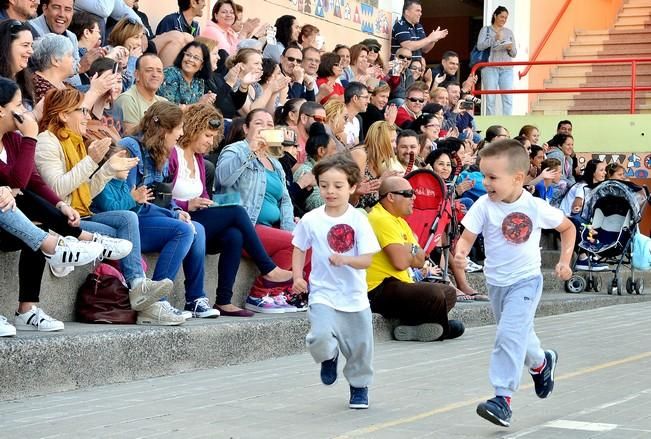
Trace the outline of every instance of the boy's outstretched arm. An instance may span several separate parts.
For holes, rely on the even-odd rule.
[[[555,271],[557,276],[562,280],[567,280],[573,275],[570,266],[571,259],[573,254],[576,235],[576,230],[574,225],[568,218],[564,218],[563,222],[555,229],[560,233],[561,243],[561,252],[558,264],[556,266]]]
[[[454,257],[456,263],[461,267],[465,267],[467,263],[466,259],[478,235],[473,233],[466,229],[465,229],[458,241],[455,248]]]
[[[297,247],[295,245],[292,256],[293,287],[293,291],[297,293],[302,293],[307,292],[307,283],[303,277],[303,270],[305,263],[306,253]]]
[[[336,266],[347,265],[355,269],[366,269],[371,265],[373,253],[372,253],[355,256],[348,256],[337,254],[333,254],[329,257],[329,261],[331,264]]]

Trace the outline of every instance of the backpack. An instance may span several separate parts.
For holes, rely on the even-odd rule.
[[[86,323],[136,324],[137,312],[131,309],[129,299],[129,290],[120,278],[121,274],[114,268],[107,264],[101,263],[94,272],[90,273],[79,288],[75,308],[77,321]]]
[[[651,269],[651,238],[648,237],[642,234],[638,231],[633,237],[633,241],[631,259],[631,263],[634,269],[639,270],[646,271]]]
[[[469,66],[471,68],[476,64],[482,62],[487,62],[489,58],[490,54],[490,47],[484,50],[478,50],[476,43],[471,51],[470,55]]]

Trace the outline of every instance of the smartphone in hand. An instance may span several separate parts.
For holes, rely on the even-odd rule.
[[[14,111],[12,111],[12,115],[15,120],[19,123],[21,124],[24,123],[24,117],[20,114],[19,114]]]

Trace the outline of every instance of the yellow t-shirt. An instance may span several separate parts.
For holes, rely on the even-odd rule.
[[[392,277],[407,283],[414,283],[408,270],[398,271],[392,264],[384,249],[387,245],[394,244],[418,244],[413,232],[407,223],[403,218],[396,217],[385,210],[379,202],[369,211],[368,219],[381,247],[383,250],[377,253],[373,256],[371,265],[367,270],[367,280],[368,290],[370,291],[377,287],[385,278]]]

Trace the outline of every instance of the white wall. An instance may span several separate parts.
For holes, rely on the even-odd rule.
[[[530,28],[531,0],[484,0],[484,25],[490,24],[492,14],[498,6],[505,6],[509,12],[509,17],[506,26],[513,31],[516,41],[518,53],[514,61],[525,61],[529,60],[530,54],[530,48],[529,46],[531,29]],[[517,94],[513,96],[513,115],[525,115],[528,111],[528,94]],[[524,89],[528,88],[528,76],[518,80],[518,72],[522,70],[525,66],[517,66],[512,69],[514,69],[514,84],[513,89]],[[501,113],[501,101],[498,94],[496,100],[498,114]]]

